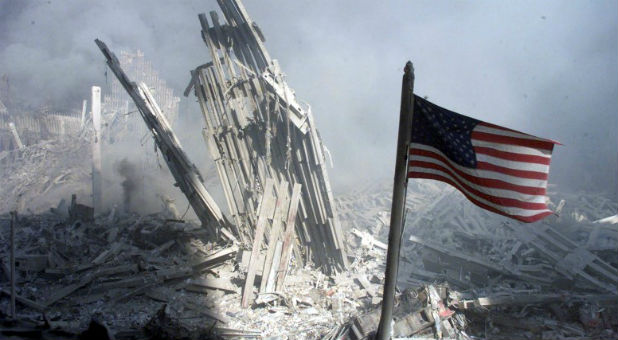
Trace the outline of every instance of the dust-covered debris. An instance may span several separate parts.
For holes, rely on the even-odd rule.
[[[424,181],[412,181],[408,190],[406,225],[398,285],[400,289],[415,289],[437,283],[449,283],[450,289],[448,305],[467,321],[465,331],[468,335],[484,338],[548,338],[585,337],[611,338],[617,335],[616,308],[618,297],[616,290],[616,255],[618,231],[610,231],[611,217],[602,220],[601,216],[612,216],[618,209],[618,204],[601,196],[563,193],[552,190],[549,204],[560,213],[532,225],[525,225],[476,208],[461,195],[444,184]],[[355,229],[357,225],[365,225],[366,230],[378,231],[390,204],[388,187],[374,184],[338,198],[345,225],[352,228],[351,245],[367,244]],[[408,315],[404,312],[394,317],[395,324]],[[399,301],[407,299],[404,290],[399,297]],[[378,240],[387,241],[384,233],[379,235]],[[431,337],[437,335],[434,326]],[[412,333],[399,336],[409,337]]]
[[[120,74],[126,89],[132,89],[144,119],[170,169],[175,181],[201,220],[199,225],[179,211],[169,193],[152,194],[163,210],[153,214],[138,214],[146,187],[155,186],[143,173],[156,165],[123,160],[115,164],[123,199],[95,213],[91,205],[91,163],[89,130],[82,119],[80,128],[57,139],[19,144],[17,149],[0,151],[0,213],[0,274],[0,332],[4,337],[135,339],[369,339],[376,330],[380,316],[391,189],[380,182],[366,183],[333,199],[325,166],[325,149],[314,124],[309,106],[300,105],[277,64],[263,47],[264,36],[238,0],[219,1],[225,20],[220,22],[217,12],[199,16],[204,40],[214,60],[194,69],[187,94],[194,88],[207,125],[204,133],[223,186],[231,218],[215,213],[220,227],[200,214],[195,195],[204,179],[185,154],[147,86],[134,87]],[[394,317],[393,337],[403,339],[606,339],[618,337],[617,203],[599,195],[563,193],[550,186],[549,205],[557,214],[530,226],[478,209],[447,185],[429,181],[411,181],[407,195],[405,232]],[[129,114],[128,103],[120,98],[120,83],[114,83],[112,96],[104,103],[109,111],[104,140],[113,145],[129,132],[120,114]],[[16,250],[17,315],[11,318],[3,313],[9,303],[8,227],[10,210],[18,210]],[[169,114],[177,111],[176,99],[155,76],[159,95]],[[101,48],[111,64],[119,67],[107,48]]]
[[[26,147],[22,150],[0,151],[0,166],[2,170],[2,176],[0,176],[0,188],[2,188],[2,200],[0,200],[0,212],[6,212],[16,209],[21,212],[27,212],[38,213],[49,209],[49,204],[52,199],[58,197],[65,197],[69,200],[72,193],[76,193],[82,198],[90,196],[90,188],[89,184],[91,167],[89,146],[82,138],[67,136],[61,140],[46,140]]]
[[[315,268],[298,265],[293,255],[282,289],[264,293],[255,290],[256,298],[248,310],[241,306],[247,250],[236,246],[213,243],[201,227],[186,221],[169,219],[163,214],[141,216],[120,211],[99,216],[93,221],[69,221],[68,214],[52,213],[18,216],[18,258],[23,261],[18,270],[18,316],[43,322],[40,312],[44,312],[51,325],[76,334],[85,330],[94,314],[114,332],[126,337],[151,336],[164,318],[169,328],[156,334],[186,334],[196,338],[203,336],[226,338],[339,339],[345,336],[361,338],[374,331],[378,320],[384,274],[385,250],[380,246],[386,235],[372,233],[384,218],[385,207],[374,203],[373,220],[360,208],[376,201],[388,206],[388,186],[382,189],[340,196],[340,209],[351,217],[350,209],[357,209],[357,221],[342,219],[343,224],[356,226],[346,231],[350,264],[348,270],[327,275]],[[416,242],[405,242],[404,263],[399,275],[399,293],[394,317],[396,337],[428,338],[438,336],[433,306],[437,306],[443,338],[574,337],[610,338],[616,334],[616,294],[574,278],[570,280],[544,257],[512,235],[513,231],[501,224],[501,218],[467,206],[454,192],[446,195],[440,186],[424,185],[408,194],[418,196],[410,200],[423,215],[434,219],[415,222],[415,213],[408,211],[406,234],[438,244],[443,254]],[[444,205],[478,224],[443,223],[443,228],[424,229],[419,223],[431,224],[446,213]],[[592,221],[599,219],[585,208],[565,205],[562,216],[548,220],[547,226],[567,223],[567,217],[588,213]],[[565,231],[564,235],[580,246],[586,246],[588,238],[579,233],[577,238]],[[431,292],[434,288],[440,297],[439,303],[431,305]],[[2,236],[8,229],[8,215],[2,215]],[[603,216],[616,206],[609,203],[597,213]],[[504,258],[520,266],[518,272],[507,265]],[[258,287],[264,273],[257,271],[256,282]],[[587,224],[589,220],[568,219],[577,224]],[[547,279],[531,280],[520,273]],[[591,253],[602,259],[602,252],[592,249]],[[1,299],[0,303],[6,308],[9,299]],[[449,204],[436,206],[436,199]],[[433,266],[436,255],[441,267]],[[528,259],[519,264],[518,256]],[[458,256],[443,253],[456,251]],[[578,230],[573,226],[561,230]],[[9,293],[3,284],[3,293]]]

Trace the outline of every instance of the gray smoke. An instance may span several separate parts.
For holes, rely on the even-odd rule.
[[[125,211],[130,211],[132,207],[132,203],[137,192],[142,189],[143,184],[142,179],[139,173],[135,164],[131,163],[128,159],[125,158],[117,163],[116,168],[118,175],[122,177],[121,185],[123,192],[123,203]]]

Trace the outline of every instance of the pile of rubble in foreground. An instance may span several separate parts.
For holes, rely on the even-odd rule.
[[[117,211],[94,218],[89,207],[77,204],[43,214],[18,216],[16,223],[17,257],[17,317],[13,321],[3,313],[0,335],[27,338],[92,338],[101,334],[123,339],[366,339],[377,329],[383,280],[390,192],[387,186],[375,186],[339,197],[338,206],[346,236],[350,264],[348,270],[328,276],[310,266],[298,268],[293,258],[282,290],[258,295],[251,308],[241,308],[241,291],[247,266],[248,252],[233,244],[215,244],[209,241],[203,228],[193,223],[172,218],[163,214],[141,216]],[[607,271],[616,270],[615,254],[608,249],[616,249],[615,224],[589,222],[616,211],[616,203],[598,197],[564,196],[560,216],[532,226],[547,231],[558,230],[575,247],[548,245],[546,250],[534,248],[535,238],[523,239],[516,237],[521,224],[507,226],[506,220],[473,207],[455,193],[445,193],[443,186],[430,182],[410,185],[405,239],[403,252],[393,330],[393,338],[442,339],[610,339],[618,337],[618,294],[602,287],[611,287],[611,276],[597,285],[582,275],[573,275],[575,268],[565,269],[546,254],[562,250],[565,258],[573,258],[572,253],[590,255],[585,265],[608,265]],[[10,215],[0,215],[2,270],[0,311],[9,310],[8,243]]]
[[[406,221],[398,287],[404,290],[399,299],[403,307],[395,317],[394,337],[437,338],[441,334],[444,338],[525,339],[614,339],[618,337],[618,231],[616,214],[618,203],[601,195],[550,193],[550,206],[557,214],[535,224],[522,224],[478,208],[453,189],[443,184],[429,181],[411,181],[408,192]],[[340,198],[341,212],[345,227],[352,230],[367,226],[368,232],[385,242],[390,203],[388,186],[373,185]],[[377,325],[378,311],[349,323],[351,338],[361,338]],[[432,284],[439,293],[443,304],[452,311],[442,314],[426,293]],[[418,298],[416,307],[408,308],[409,293]],[[440,318],[441,327],[431,323]],[[442,283],[448,283],[448,290]]]
[[[54,338],[56,330],[62,330],[64,336],[78,336],[94,322],[118,339],[160,338],[165,339],[230,338],[266,338],[270,336],[292,339],[315,339],[328,332],[336,324],[343,324],[358,312],[378,304],[382,269],[376,267],[383,262],[384,251],[371,250],[371,263],[362,263],[362,272],[378,273],[371,277],[359,278],[360,260],[353,263],[352,270],[329,277],[312,268],[291,268],[282,291],[258,295],[252,307],[247,309],[241,308],[241,288],[244,281],[247,252],[234,244],[220,245],[209,242],[204,229],[190,222],[166,218],[162,215],[137,216],[116,211],[93,219],[90,207],[72,203],[65,213],[57,209],[45,214],[19,216],[16,222],[17,318],[21,323],[5,323],[0,334]],[[8,242],[10,215],[0,215],[2,254],[2,278],[0,310],[8,310],[9,293]]]

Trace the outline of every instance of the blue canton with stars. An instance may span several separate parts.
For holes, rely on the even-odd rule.
[[[474,128],[480,121],[448,110],[438,106],[420,97],[415,95],[414,111],[412,125],[411,142],[414,143],[424,144],[438,149],[452,161],[462,166],[470,168],[476,168],[477,163],[475,153],[471,141],[471,133]]]

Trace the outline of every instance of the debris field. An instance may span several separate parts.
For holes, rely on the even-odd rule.
[[[392,190],[387,180],[371,182],[334,194],[328,177],[327,156],[309,105],[302,102],[290,88],[277,61],[266,51],[264,35],[239,0],[218,0],[222,17],[215,11],[198,15],[202,37],[212,59],[192,70],[185,97],[193,91],[201,110],[204,140],[213,163],[213,173],[203,175],[184,150],[164,108],[178,109],[172,93],[165,90],[163,98],[173,104],[160,107],[148,84],[127,74],[110,46],[97,39],[96,43],[114,76],[114,91],[124,88],[128,95],[124,103],[116,93],[113,114],[101,108],[101,88],[93,87],[92,119],[84,120],[85,106],[80,126],[51,139],[22,142],[12,124],[10,148],[0,151],[0,257],[0,335],[11,338],[184,339],[371,339],[378,326],[383,287]],[[618,339],[618,203],[599,195],[566,193],[552,186],[547,199],[556,214],[534,224],[524,224],[478,209],[450,186],[431,181],[410,180],[407,196],[404,233],[393,323],[393,339]],[[181,191],[193,213],[181,215],[171,199],[161,192],[161,211],[149,214],[134,212],[126,202],[106,207],[104,198],[107,187],[101,177],[101,149],[127,136],[126,130],[99,122],[116,122],[119,108],[139,114],[163,161],[170,191]],[[213,175],[218,177],[226,204],[222,210],[206,185]]]

